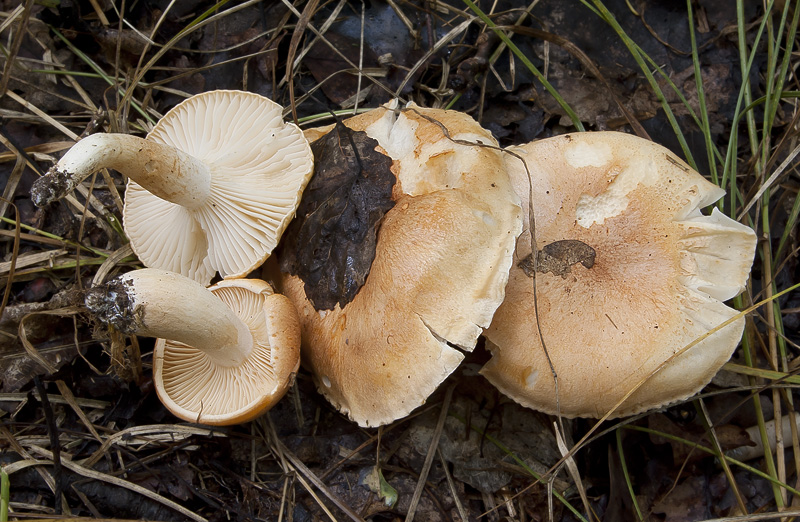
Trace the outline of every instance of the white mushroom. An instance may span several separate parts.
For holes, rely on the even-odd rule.
[[[94,134],[80,141],[31,189],[34,202],[41,206],[65,195],[89,175],[104,167],[116,169],[130,178],[126,194],[123,224],[135,253],[146,266],[177,272],[207,285],[217,271],[224,277],[241,277],[260,265],[273,250],[296,209],[303,190],[313,171],[313,159],[308,143],[297,126],[283,122],[281,107],[268,99],[252,93],[233,91],[212,91],[189,98],[168,112],[145,139],[123,134]]]
[[[154,356],[154,379],[159,396],[164,404],[173,414],[187,421],[216,425],[236,424],[253,419],[274,405],[286,392],[299,366],[300,329],[296,309],[284,296],[274,293],[266,282],[254,279],[225,280],[209,288],[176,273],[155,269],[135,270],[89,291],[86,298],[87,307],[101,320],[126,333],[158,338]]]

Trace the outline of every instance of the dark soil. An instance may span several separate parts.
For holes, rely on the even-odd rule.
[[[226,429],[180,423],[158,403],[151,378],[152,340],[123,336],[95,323],[83,306],[83,295],[94,279],[139,266],[120,232],[122,181],[117,173],[95,177],[91,204],[76,191],[77,205],[61,202],[39,210],[31,203],[30,186],[78,137],[100,130],[143,134],[159,116],[188,95],[214,89],[244,89],[270,97],[287,108],[287,119],[319,115],[330,124],[329,110],[375,107],[397,96],[424,106],[449,106],[472,114],[506,146],[576,130],[576,122],[517,57],[505,50],[492,60],[502,42],[478,19],[456,31],[473,13],[458,1],[294,2],[295,14],[283,2],[196,2],[79,0],[27,1],[23,12],[14,14],[20,0],[1,0],[2,46],[0,183],[3,187],[1,241],[5,290],[0,328],[0,464],[10,472],[10,517],[20,519],[60,516],[160,520],[399,520],[407,517],[427,521],[635,520],[690,521],[753,513],[774,513],[798,499],[765,478],[771,475],[797,488],[797,433],[785,441],[787,457],[749,461],[756,470],[723,466],[712,452],[753,444],[743,429],[795,408],[797,380],[750,380],[740,373],[723,371],[698,399],[652,414],[597,425],[593,420],[562,421],[568,448],[589,434],[566,467],[554,435],[554,418],[521,407],[492,388],[476,371],[489,357],[481,345],[428,402],[411,416],[379,429],[362,429],[337,412],[316,392],[310,376],[302,370],[288,396],[259,420]],[[686,157],[660,100],[614,29],[583,3],[542,0],[530,6],[517,0],[479,3],[498,25],[513,26],[513,41],[564,98],[586,130],[621,130],[645,135]],[[626,32],[667,76],[655,75],[701,174],[711,174],[704,134],[669,82],[677,86],[694,112],[699,110],[686,5],[680,2],[608,0],[605,5]],[[736,3],[725,0],[691,1],[712,142],[725,150],[731,135],[738,135],[739,186],[747,202],[761,186],[744,124],[732,128],[741,82]],[[757,301],[800,280],[795,229],[778,249],[787,222],[796,219],[798,184],[796,157],[764,201],[770,235],[758,229],[777,255],[770,261],[757,260],[745,303]],[[783,295],[774,310],[754,310],[747,332],[755,367],[770,368],[770,343],[785,347],[783,368],[794,371],[800,338],[800,292]],[[798,136],[797,99],[787,95],[770,129],[769,172],[790,156]],[[765,93],[769,50],[761,39],[749,76],[754,100]],[[744,2],[745,37],[752,46],[764,15],[760,2]],[[796,46],[784,90],[798,92]],[[186,29],[201,16],[228,13],[195,30]],[[777,336],[768,328],[774,311],[783,321]],[[799,3],[788,0],[787,12],[790,23]],[[327,24],[324,40],[314,37]],[[770,29],[777,32],[779,9]],[[744,350],[734,361],[744,365]]]

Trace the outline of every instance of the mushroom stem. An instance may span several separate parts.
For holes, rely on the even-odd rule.
[[[47,174],[35,182],[31,191],[34,204],[40,207],[65,196],[87,177],[103,168],[112,168],[132,179],[160,198],[191,209],[201,206],[210,195],[211,177],[209,166],[195,157],[173,147],[131,135],[99,133],[86,137],[75,144]]]
[[[194,347],[203,352],[217,365],[231,367],[240,365],[253,350],[253,337],[245,323],[215,295],[201,284],[175,273],[156,269],[143,269],[133,271],[92,289],[86,294],[86,307],[102,321],[126,333],[162,338],[183,343]]]

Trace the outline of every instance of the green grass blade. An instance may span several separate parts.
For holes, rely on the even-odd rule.
[[[719,184],[716,160],[709,119],[706,102],[699,56],[694,25],[693,9],[691,0],[687,0],[686,5],[694,71],[696,89],[698,96],[699,109],[701,121],[700,127],[704,138],[712,183]]]
[[[122,105],[132,97],[134,89],[143,78],[146,72],[168,51],[179,41],[196,29],[202,27],[202,23],[214,15],[222,7],[231,0],[220,0],[193,20],[170,39],[167,43],[163,45],[147,63],[144,67],[137,71],[132,81],[125,92],[120,103]],[[244,6],[253,2],[246,2],[243,4],[232,8],[238,10]]]
[[[50,30],[82,61],[95,71],[95,73],[111,86],[117,85],[113,78],[105,73],[99,65],[87,55],[77,48],[54,27],[49,25]],[[132,107],[150,123],[155,124],[155,120],[136,103],[132,101],[131,103]],[[123,92],[121,88],[118,88],[119,93]]]
[[[723,367],[723,369],[735,373],[762,379],[770,380],[782,383],[800,385],[800,375],[780,371],[776,371],[767,369],[757,368],[751,366],[728,362]]]
[[[539,483],[544,483],[543,477],[532,469],[527,463],[496,438],[486,433],[482,430],[474,425],[470,425],[470,428],[495,446],[512,459]],[[553,491],[554,496],[582,522],[588,522],[584,516],[562,495],[558,491]],[[458,414],[450,412],[449,415],[466,425],[466,420]]]
[[[625,458],[621,434],[621,428],[617,428],[615,431],[617,449],[626,485],[631,498],[632,503],[636,512],[637,520],[643,521],[644,519],[635,494],[629,473]]]
[[[21,228],[28,231],[42,236],[51,239],[63,242],[65,244],[81,250],[85,250],[101,257],[108,257],[110,253],[63,238],[59,236],[30,226],[23,223],[19,223]],[[16,221],[4,217],[0,217],[0,221],[12,225],[16,226]],[[113,221],[118,223],[116,220]]]
[[[796,230],[799,214],[800,216],[800,196],[795,196],[794,202],[782,234],[778,244],[778,247],[774,256],[773,261],[774,266],[773,271],[777,271],[779,267],[778,264],[782,258],[785,249],[791,236],[792,231]]]
[[[632,57],[637,63],[662,107],[678,141],[687,163],[697,171],[697,166],[684,135],[671,108],[655,78],[647,65],[644,52],[627,34],[610,11],[605,6],[601,0],[591,0],[594,6],[588,3],[589,0],[579,0],[586,6],[594,11],[608,24],[612,27],[629,51]]]
[[[10,479],[4,468],[0,467],[0,522],[8,522],[8,516],[10,497]]]
[[[694,449],[714,456],[716,452],[712,449],[695,442],[670,434],[642,426],[632,425],[625,425],[624,428],[650,434],[682,444]],[[768,481],[775,486],[780,488],[784,488],[789,492],[795,495],[800,495],[800,491],[786,484],[779,481],[773,477],[752,466],[727,456],[723,456],[727,463],[736,466]]]
[[[472,0],[463,0],[466,5],[490,28],[494,31],[499,38],[504,42],[513,53],[530,71],[544,87],[551,96],[555,99],[570,118],[577,130],[583,132],[585,130],[580,119],[574,111],[547,80],[539,70],[502,30],[498,29],[496,25]]]

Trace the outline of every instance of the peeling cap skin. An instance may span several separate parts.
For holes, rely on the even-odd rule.
[[[736,348],[744,326],[743,317],[703,339],[708,332],[739,313],[722,303],[744,290],[754,255],[756,236],[751,229],[724,216],[716,208],[707,216],[698,210],[725,195],[723,190],[705,180],[667,149],[642,139],[614,131],[560,136],[509,149],[526,160],[534,188],[535,237],[539,248],[565,240],[577,240],[594,249],[594,265],[572,264],[563,276],[549,271],[535,274],[540,332],[558,377],[558,403],[553,378],[536,325],[532,279],[526,275],[524,260],[531,252],[527,218],[530,183],[521,160],[507,156],[508,171],[525,210],[525,230],[520,237],[504,301],[485,334],[492,357],[482,370],[483,375],[509,397],[526,406],[552,414],[559,412],[566,417],[602,417],[642,380],[646,382],[613,413],[614,417],[634,414],[690,397],[707,384]],[[682,348],[701,338],[698,344],[672,359]]]
[[[88,292],[86,300],[87,306],[99,319],[127,333],[157,337],[154,355],[154,380],[159,397],[166,408],[182,420],[212,425],[229,425],[249,421],[271,408],[287,391],[299,367],[300,329],[296,310],[286,297],[274,293],[267,282],[255,279],[225,280],[207,289],[198,283],[175,273],[156,269],[144,269],[130,272]]]
[[[218,271],[222,277],[242,277],[261,264],[271,253],[295,212],[303,190],[313,172],[313,157],[307,141],[295,125],[282,122],[282,107],[266,98],[252,93],[236,91],[211,91],[188,98],[168,112],[145,139],[123,134],[96,134],[79,141],[32,189],[33,200],[40,206],[66,194],[90,174],[104,167],[114,168],[129,177],[122,222],[135,253],[146,266],[177,272],[207,285]]]
[[[407,415],[424,401],[464,358],[462,350],[471,351],[503,298],[515,242],[522,228],[520,205],[506,173],[501,151],[492,148],[454,143],[443,135],[442,124],[454,139],[497,146],[490,134],[464,113],[413,107],[398,112],[381,107],[343,122],[352,129],[366,131],[393,160],[392,169],[398,180],[393,189],[394,206],[385,215],[378,233],[375,257],[365,283],[350,303],[329,311],[317,311],[306,297],[301,279],[283,273],[283,291],[298,307],[303,335],[303,361],[313,374],[319,391],[341,411],[362,426],[380,426]]]

